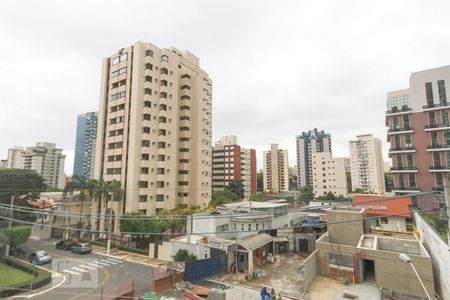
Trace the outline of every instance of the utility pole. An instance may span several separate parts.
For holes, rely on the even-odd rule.
[[[10,214],[9,218],[12,220],[9,220],[8,224],[8,228],[9,230],[12,226],[13,213],[14,199],[14,195],[11,195],[10,210]],[[8,243],[5,248],[5,256],[9,256],[10,247],[10,243],[8,240]]]
[[[448,230],[447,236],[448,234],[448,242],[450,246],[450,179],[448,175],[446,174],[443,175],[444,183],[444,195],[445,199],[446,213],[448,225],[447,232]]]

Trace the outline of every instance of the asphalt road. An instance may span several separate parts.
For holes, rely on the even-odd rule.
[[[119,258],[113,258],[93,253],[81,255],[75,254],[68,251],[60,250],[55,248],[55,241],[47,240],[40,241],[30,240],[20,248],[26,251],[22,258],[26,258],[32,251],[41,250],[47,251],[53,258],[53,263],[40,266],[46,269],[56,271],[62,274],[66,279],[64,283],[52,290],[36,296],[31,299],[55,300],[58,299],[100,299],[100,297],[95,298],[96,295],[113,295],[118,296],[121,289],[128,289],[131,285],[131,281],[135,278],[135,288],[142,291],[147,290],[151,287],[152,273],[152,267],[146,265],[124,261]],[[29,293],[37,293],[55,286],[58,282],[62,282],[61,278],[55,278],[52,283],[37,290],[30,291]]]

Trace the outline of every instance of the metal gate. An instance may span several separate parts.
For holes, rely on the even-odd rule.
[[[225,274],[228,270],[227,265],[227,255],[221,255],[223,256],[214,257],[207,259],[198,260],[187,262],[185,264],[185,280],[190,282],[194,282],[202,280],[212,276]]]

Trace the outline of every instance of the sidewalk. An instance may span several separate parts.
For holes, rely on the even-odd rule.
[[[93,252],[100,255],[112,257],[121,259],[126,261],[131,262],[142,264],[157,268],[162,267],[166,267],[168,264],[168,262],[156,259],[150,258],[147,256],[135,253],[128,252],[116,249],[117,248],[111,248],[110,255],[106,254],[107,252],[106,248],[98,246],[92,245]]]
[[[224,284],[230,287],[222,290],[226,292],[226,299],[229,300],[261,300],[260,291],[260,289],[255,288],[246,286],[239,284],[238,285],[226,283],[214,280],[207,280],[215,283]],[[283,295],[282,299],[285,300],[298,300],[295,298],[290,298]]]

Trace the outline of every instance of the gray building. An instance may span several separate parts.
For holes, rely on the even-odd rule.
[[[84,114],[78,115],[77,122],[76,142],[75,147],[75,153],[73,174],[88,179],[92,179],[94,172],[95,147],[97,132],[97,112],[89,112]]]
[[[331,152],[331,134],[327,133],[326,134],[323,130],[319,132],[316,128],[307,132],[302,132],[302,134],[296,137],[297,157],[297,183],[298,187],[312,185],[312,154],[320,152]]]

